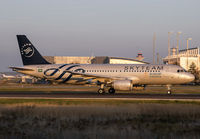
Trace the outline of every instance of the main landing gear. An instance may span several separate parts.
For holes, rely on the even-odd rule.
[[[98,90],[99,95],[100,94],[104,94],[105,92],[105,90],[101,88]]]
[[[105,88],[104,84],[101,84],[101,86],[99,90],[98,91],[99,94],[105,94],[105,91],[104,86]],[[108,89],[108,93],[110,94],[114,94],[115,93],[115,89],[111,87],[111,88]]]
[[[109,88],[108,91],[109,94],[114,94],[115,93],[115,89],[113,88]],[[105,94],[105,89],[104,88],[100,88],[98,91],[99,94]]]
[[[111,94],[114,94],[115,93],[115,89],[113,88],[111,88],[107,91]]]
[[[101,84],[100,89],[98,91],[99,94],[104,94],[105,93],[104,84]]]

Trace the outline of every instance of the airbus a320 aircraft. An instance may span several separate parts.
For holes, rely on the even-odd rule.
[[[24,67],[9,67],[16,71],[21,73],[48,80],[55,82],[64,83],[74,84],[93,83],[100,86],[98,93],[102,94],[105,93],[105,88],[109,88],[108,91],[110,94],[114,94],[116,90],[132,90],[134,86],[159,85],[166,85],[168,89],[167,93],[171,94],[171,85],[188,83],[194,80],[194,76],[186,71],[182,68],[178,66],[174,65],[161,65],[143,64],[139,65],[133,64],[52,64],[48,62],[44,59],[33,45],[27,38],[25,35],[17,35],[18,42],[23,63]]]

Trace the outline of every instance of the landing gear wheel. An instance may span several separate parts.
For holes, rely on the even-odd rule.
[[[171,85],[167,85],[167,94],[171,95],[170,94],[172,93],[171,89]]]
[[[107,91],[111,94],[114,94],[115,93],[115,89],[113,88],[111,88]]]
[[[99,89],[98,92],[100,94],[104,94],[105,92],[105,90],[103,89]]]
[[[166,92],[170,95],[171,94],[171,90],[169,90]]]

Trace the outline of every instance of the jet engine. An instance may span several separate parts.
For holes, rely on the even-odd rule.
[[[130,80],[117,80],[113,82],[112,87],[116,90],[122,90],[127,91],[132,90],[133,86]]]

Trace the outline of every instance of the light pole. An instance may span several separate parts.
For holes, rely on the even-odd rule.
[[[178,57],[179,53],[179,37],[182,32],[177,32],[177,50],[176,48],[177,53],[176,51],[177,57],[177,65],[180,65],[179,62],[180,64],[179,59],[179,55]]]
[[[177,57],[179,53],[179,37],[182,32],[177,32]]]
[[[153,64],[155,64],[155,49],[156,37],[156,33],[154,31],[153,42]]]
[[[192,38],[188,38],[187,41],[187,52],[186,50],[187,56],[187,71],[188,69],[188,51],[189,47],[188,49],[189,45],[189,40],[192,40]]]
[[[170,36],[172,33],[173,32],[168,32],[168,58],[170,55]]]

